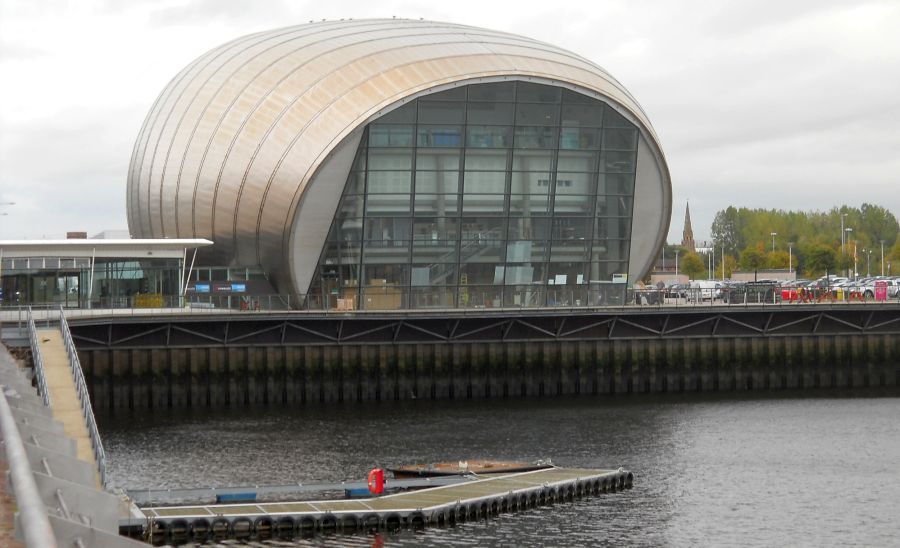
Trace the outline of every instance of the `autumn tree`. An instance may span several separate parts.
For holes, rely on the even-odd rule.
[[[831,247],[821,244],[813,247],[808,254],[805,262],[804,271],[807,275],[812,276],[829,273],[833,273],[836,265],[836,253]]]
[[[741,253],[740,260],[741,269],[754,271],[754,280],[756,280],[758,275],[758,270],[766,264],[766,255],[755,247],[748,247]]]
[[[697,253],[687,253],[681,260],[679,267],[680,271],[688,275],[690,279],[697,279],[700,275],[706,271],[706,266],[703,261]]]

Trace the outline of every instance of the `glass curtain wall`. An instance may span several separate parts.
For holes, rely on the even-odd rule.
[[[525,82],[505,82],[465,86],[419,98],[372,122],[366,129],[310,289],[310,297],[327,308],[362,309],[576,306],[606,304],[623,295],[629,254],[635,162],[638,134],[636,127],[603,102],[562,88]]]

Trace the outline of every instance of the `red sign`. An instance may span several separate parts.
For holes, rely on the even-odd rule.
[[[877,280],[875,283],[875,288],[874,292],[876,301],[887,301],[887,292],[888,284],[886,280]]]

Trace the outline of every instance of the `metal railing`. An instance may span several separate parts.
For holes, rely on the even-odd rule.
[[[95,419],[90,398],[78,355],[65,316],[64,308],[60,305],[59,310],[60,328],[74,381],[81,405],[84,419],[91,439],[92,445],[100,476],[102,487],[107,487],[106,457]]]
[[[488,309],[522,310],[529,309],[620,309],[653,306],[663,307],[788,306],[800,304],[841,306],[848,303],[884,305],[900,303],[900,295],[889,292],[886,299],[880,300],[869,290],[827,286],[804,289],[776,286],[727,286],[720,288],[669,287],[626,288],[624,284],[600,286],[586,285],[566,286],[514,286],[490,285],[447,287],[408,287],[382,286],[362,288],[360,297],[357,288],[349,288],[353,298],[341,300],[341,294],[267,294],[259,295],[237,294],[190,294],[186,296],[159,296],[150,307],[128,298],[105,299],[88,308],[64,308],[68,318],[118,315],[193,314],[197,315],[247,313],[281,311],[344,314],[349,312],[422,311],[434,310],[481,311]],[[37,324],[50,326],[56,323],[60,305],[46,306],[32,304],[32,311],[26,306],[3,308],[0,315],[7,322],[16,322],[19,329],[25,328],[29,312]]]
[[[37,336],[37,331],[33,316],[31,307],[27,307],[27,325],[28,335],[32,356],[33,368],[38,391],[45,406],[50,407],[51,401],[45,375],[43,360]]]
[[[6,450],[6,457],[17,508],[26,546],[45,547],[51,548],[58,545],[48,517],[46,508],[36,484],[30,462],[12,412],[4,393],[0,397],[0,430]]]

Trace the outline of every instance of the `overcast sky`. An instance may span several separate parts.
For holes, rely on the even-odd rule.
[[[660,137],[673,177],[675,207],[669,241],[680,241],[685,203],[690,201],[696,239],[706,239],[715,212],[729,205],[789,209],[827,209],[839,204],[879,203],[900,217],[900,1],[623,1],[503,2],[456,0],[450,2],[376,1],[185,0],[107,1],[1,0],[0,5],[0,201],[17,203],[0,206],[0,239],[64,237],[66,230],[96,231],[126,227],[125,208],[126,173],[135,138],[155,98],[178,71],[206,51],[239,35],[311,20],[394,16],[458,22],[521,34],[559,45],[599,63],[625,85],[643,106]]]

